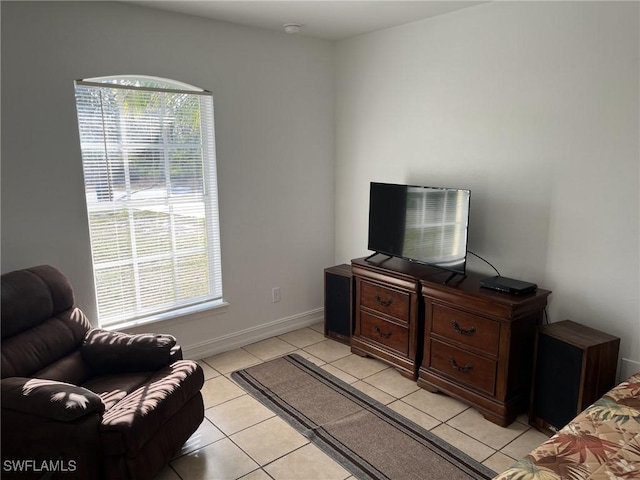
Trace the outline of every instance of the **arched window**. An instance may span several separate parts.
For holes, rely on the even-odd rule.
[[[220,250],[213,106],[212,93],[179,82],[151,77],[135,76],[113,76],[76,81],[75,88],[99,321],[102,326],[119,325],[199,305],[208,306],[222,303],[221,254]]]

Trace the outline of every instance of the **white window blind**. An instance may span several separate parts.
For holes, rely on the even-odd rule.
[[[144,77],[110,77],[76,82],[76,98],[99,320],[103,327],[222,299],[222,283],[219,233],[213,105],[212,94],[181,83]]]

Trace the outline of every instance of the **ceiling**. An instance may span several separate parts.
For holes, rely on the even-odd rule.
[[[298,35],[331,40],[338,40],[443,14],[484,3],[483,1],[466,1],[448,0],[442,1],[420,0],[243,0],[226,0],[222,1],[203,0],[123,0],[138,5],[169,11],[176,12],[277,31],[284,31],[283,24],[294,23],[303,25]]]

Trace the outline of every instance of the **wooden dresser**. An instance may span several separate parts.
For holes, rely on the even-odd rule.
[[[386,262],[367,262],[362,259],[352,260],[352,272],[355,282],[354,334],[351,340],[352,352],[362,356],[372,356],[382,360],[396,367],[400,373],[409,378],[416,379],[419,362],[418,352],[421,348],[420,321],[420,280],[409,273],[397,259],[390,259]]]
[[[485,276],[470,272],[465,277],[459,276],[444,284],[451,274],[440,269],[380,255],[369,260],[356,259],[351,262],[355,288],[354,317],[354,332],[351,342],[352,353],[375,357],[396,367],[403,375],[417,380],[419,386],[434,392],[440,391],[475,407],[490,421],[503,426],[510,424],[518,414],[526,410],[529,399],[536,327],[542,323],[544,310],[550,292],[542,289],[530,294],[520,296],[507,294],[480,287],[480,279]]]
[[[525,411],[529,400],[536,328],[542,321],[549,291],[540,289],[533,293],[520,296],[493,291],[479,286],[480,276],[470,272],[464,280],[445,285],[423,280],[421,284],[424,312],[423,354],[419,371],[418,385],[428,390],[444,392],[473,406],[487,419],[501,426],[510,425],[518,414]]]

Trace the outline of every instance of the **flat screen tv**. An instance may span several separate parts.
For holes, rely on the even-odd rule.
[[[461,189],[404,185],[371,182],[370,197],[368,249],[377,253],[438,267],[464,276],[466,269],[467,245],[470,198],[470,191]]]

